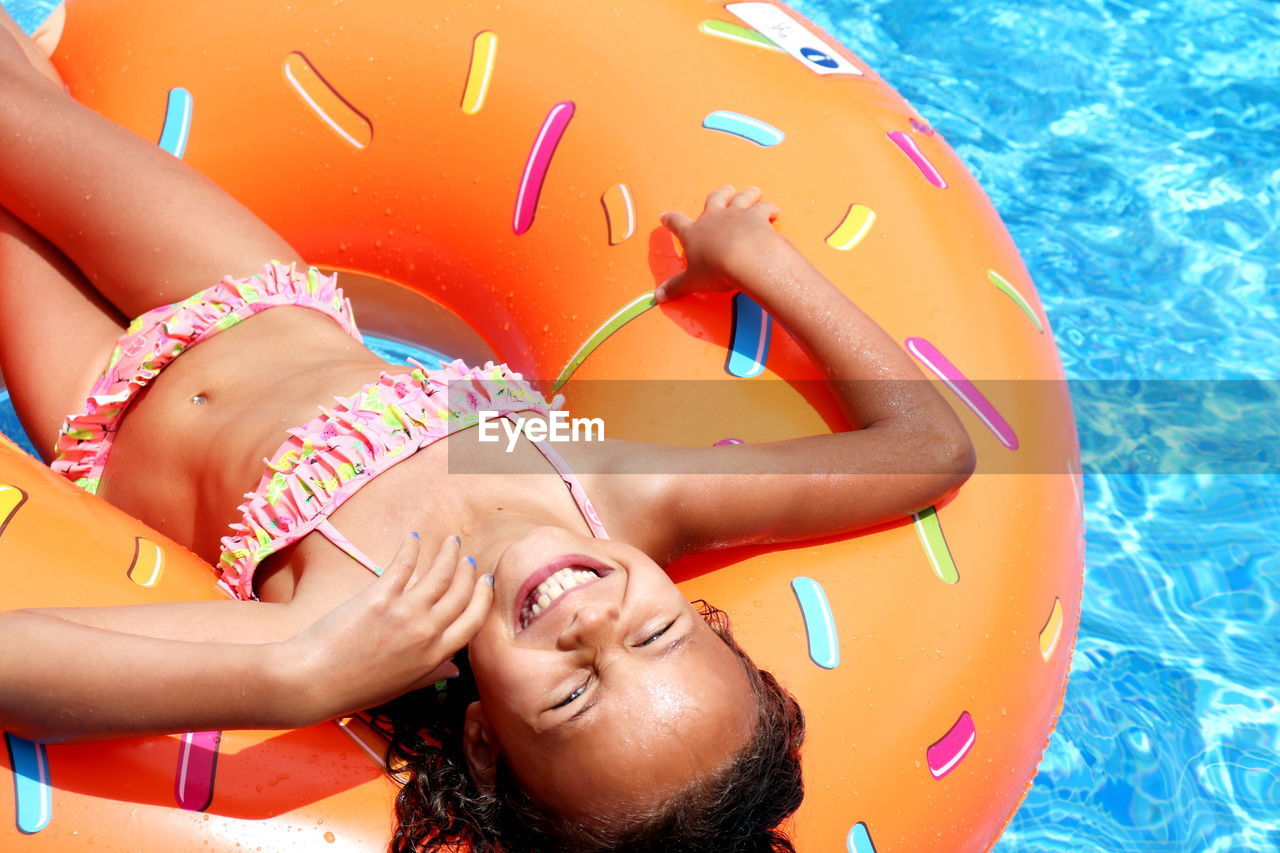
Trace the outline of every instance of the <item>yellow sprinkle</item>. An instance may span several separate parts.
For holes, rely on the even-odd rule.
[[[1060,600],[1055,597],[1051,612],[1044,627],[1040,633],[1040,648],[1043,659],[1048,661],[1055,649],[1061,635],[1063,624],[1063,610]]]
[[[841,222],[827,238],[827,243],[835,249],[846,251],[851,249],[859,243],[868,233],[875,221],[876,215],[874,211],[864,205],[854,204],[849,209]]]
[[[462,111],[467,114],[475,114],[483,108],[491,80],[497,51],[497,35],[490,31],[481,31],[474,39],[470,65],[462,102]]]
[[[164,563],[164,553],[157,543],[143,537],[137,537],[135,541],[135,551],[130,565],[127,572],[129,579],[138,585],[147,588],[151,588],[157,585],[163,575]]]

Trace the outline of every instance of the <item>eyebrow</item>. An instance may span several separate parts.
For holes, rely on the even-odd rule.
[[[696,628],[685,633],[653,655],[650,660],[655,661],[664,659],[690,646],[697,638]],[[586,704],[570,717],[552,727],[551,731],[562,731],[564,727],[576,723],[598,704],[599,700],[600,689],[598,687],[590,702]]]

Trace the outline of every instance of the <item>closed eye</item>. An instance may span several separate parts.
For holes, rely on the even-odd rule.
[[[587,684],[585,683],[576,689],[567,697],[556,705],[552,706],[551,710],[555,710],[566,706],[570,704],[583,694],[586,690]]]
[[[638,648],[650,645],[652,643],[665,634],[672,628],[676,620],[673,619],[671,622],[650,636],[637,646]]]

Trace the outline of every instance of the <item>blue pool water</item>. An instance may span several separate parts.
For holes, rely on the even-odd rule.
[[[1038,286],[1072,380],[1159,379],[1188,383],[1185,400],[1195,401],[1195,379],[1276,379],[1280,362],[1277,266],[1280,262],[1280,5],[1270,0],[792,0],[797,7],[852,48],[907,97],[948,140],[983,184],[1011,231]],[[1280,851],[1280,563],[1273,531],[1280,529],[1276,476],[1092,473],[1086,476],[1088,560],[1082,625],[1063,713],[1030,794],[995,850],[999,853],[1115,853]],[[1079,396],[1076,410],[1085,444],[1118,427]],[[1176,419],[1192,429],[1216,427],[1217,411],[1187,404]],[[6,0],[24,26],[38,22],[52,3]]]

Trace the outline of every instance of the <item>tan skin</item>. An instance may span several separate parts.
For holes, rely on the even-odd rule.
[[[733,448],[679,448],[614,441],[561,445],[614,538],[594,539],[560,479],[527,441],[512,453],[457,436],[431,445],[368,484],[332,517],[336,526],[387,571],[378,579],[315,534],[259,569],[259,602],[194,602],[110,608],[51,609],[0,614],[0,728],[39,740],[78,740],[195,729],[304,725],[379,703],[455,670],[448,658],[468,643],[481,698],[468,712],[465,733],[471,772],[486,785],[501,754],[537,800],[570,815],[648,802],[723,764],[751,736],[752,701],[740,661],[696,615],[661,569],[685,552],[740,544],[781,542],[844,533],[904,516],[957,488],[973,469],[972,445],[949,407],[926,382],[839,382],[921,378],[901,349],[774,230],[778,211],[754,188],[720,187],[696,219],[672,211],[661,218],[685,248],[687,269],[658,289],[661,303],[708,291],[741,289],[763,304],[826,372],[853,431]],[[303,262],[281,237],[197,172],[79,105],[29,63],[18,41],[0,32],[0,314],[7,318],[0,360],[21,419],[46,453],[62,417],[80,407],[128,317],[205,288],[225,275],[248,275],[269,259]],[[390,368],[316,311],[280,307],[255,316],[184,353],[155,380],[122,423],[101,495],[212,562],[237,505],[289,428],[312,418],[317,402],[348,394]],[[565,559],[596,574],[526,626],[518,616],[521,585],[537,569]],[[448,476],[448,453],[471,454],[497,475]],[[619,475],[639,457],[639,470],[678,471],[690,463],[714,473]],[[69,368],[52,373],[31,351],[58,351]]]

